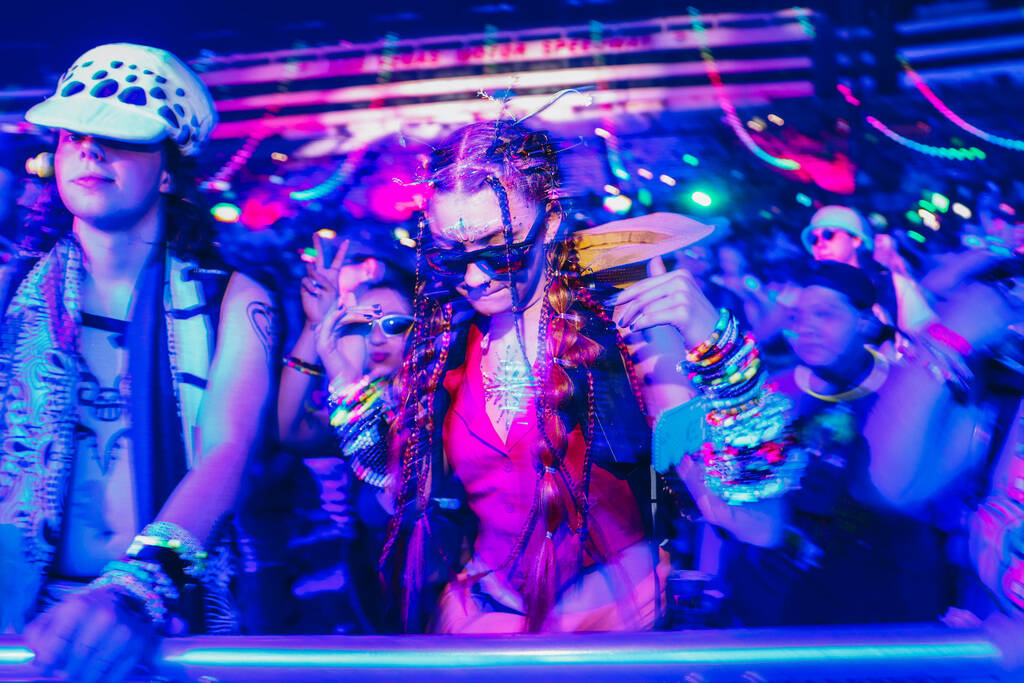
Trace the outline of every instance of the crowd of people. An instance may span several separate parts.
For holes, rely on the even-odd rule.
[[[423,180],[431,189],[409,255],[391,248],[391,235],[316,235],[302,281],[292,288],[263,283],[231,267],[215,247],[192,164],[217,121],[211,94],[184,63],[163,50],[119,43],[90,49],[64,74],[54,95],[27,112],[28,121],[57,130],[54,185],[22,212],[2,283],[4,317],[0,334],[0,631],[23,632],[41,667],[80,681],[126,677],[158,637],[197,633],[511,633],[936,621],[967,628],[1001,616],[1007,629],[1024,618],[1024,308],[1019,232],[988,218],[977,229],[1000,239],[908,260],[897,243],[848,205],[818,206],[782,266],[758,272],[759,255],[685,215],[656,212],[587,228],[569,221],[557,144],[549,133],[512,120],[481,121],[453,131],[432,153]]]

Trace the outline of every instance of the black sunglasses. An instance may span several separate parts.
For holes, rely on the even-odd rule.
[[[362,322],[351,322],[343,324],[337,327],[337,336],[357,335],[370,336],[374,326],[378,326],[384,335],[391,337],[406,333],[412,326],[414,322],[414,317],[400,314],[393,314]]]
[[[537,241],[541,226],[546,223],[547,211],[541,208],[527,236],[520,242],[512,244],[491,246],[468,252],[459,246],[446,248],[433,244],[424,251],[424,260],[434,274],[443,279],[462,279],[470,263],[475,263],[490,276],[504,275],[521,270],[528,264],[530,254]]]
[[[838,231],[831,229],[825,229],[822,230],[820,234],[812,234],[811,236],[812,244],[818,244],[822,240],[827,242],[832,240],[835,235]]]

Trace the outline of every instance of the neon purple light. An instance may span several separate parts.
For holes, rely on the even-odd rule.
[[[911,81],[919,92],[941,113],[950,121],[962,129],[992,144],[1017,151],[1024,151],[1024,141],[1000,136],[987,132],[967,122],[949,108],[931,89],[920,76],[906,61],[901,59],[901,63]]]

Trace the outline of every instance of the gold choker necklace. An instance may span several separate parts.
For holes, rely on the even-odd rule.
[[[882,387],[888,376],[889,363],[881,354],[873,349],[867,348],[873,359],[873,366],[871,371],[865,379],[858,385],[846,391],[835,394],[821,394],[814,391],[810,388],[810,383],[813,373],[808,367],[801,365],[794,370],[794,380],[797,386],[805,393],[819,400],[832,403],[847,402],[855,400],[875,392]]]

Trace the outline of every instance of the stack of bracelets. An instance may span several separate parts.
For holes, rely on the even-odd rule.
[[[387,459],[387,435],[389,427],[395,416],[392,404],[387,395],[386,386],[381,379],[371,381],[369,377],[364,377],[357,382],[346,386],[336,387],[331,383],[328,404],[331,425],[334,429],[342,456],[348,459],[353,473],[361,480],[372,486],[383,489],[389,485],[389,473]]]
[[[166,522],[156,522],[149,525],[135,538],[122,559],[108,563],[99,577],[89,584],[91,589],[111,587],[125,599],[126,606],[145,617],[162,631],[167,625],[169,613],[176,607],[187,585],[201,583],[205,578],[205,560],[207,556],[200,543],[189,533],[177,525]]]
[[[778,496],[798,486],[806,460],[798,449],[790,448],[793,440],[788,431],[790,401],[765,382],[765,373],[754,339],[749,333],[741,336],[738,322],[727,309],[722,309],[716,326],[708,340],[688,352],[686,362],[681,368],[700,391],[709,409],[704,420],[710,428],[711,441],[704,444],[699,455],[705,468],[705,480],[710,490],[731,504],[740,504]]]
[[[295,356],[285,356],[282,360],[285,367],[291,368],[301,373],[316,377],[322,377],[326,373],[323,365],[313,363],[309,363],[300,359]]]

